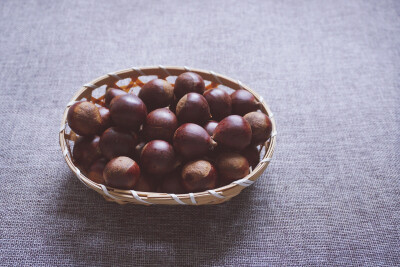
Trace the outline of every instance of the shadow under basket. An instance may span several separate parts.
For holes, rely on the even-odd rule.
[[[62,152],[65,159],[69,167],[79,179],[83,183],[88,187],[96,191],[103,196],[106,200],[124,204],[128,203],[146,205],[158,204],[167,205],[198,205],[217,204],[225,202],[237,195],[246,187],[254,183],[266,169],[272,157],[276,143],[276,125],[273,115],[271,111],[264,101],[262,97],[239,81],[213,72],[185,67],[178,67],[172,66],[168,67],[160,66],[155,67],[148,67],[134,68],[123,70],[105,75],[94,80],[86,84],[78,91],[67,105],[64,111],[59,134],[59,139]],[[243,178],[225,186],[203,192],[183,194],[176,194],[149,192],[141,192],[133,190],[122,190],[109,187],[94,182],[87,178],[74,163],[71,156],[71,152],[74,143],[78,136],[70,129],[67,123],[67,115],[69,107],[79,100],[87,100],[100,106],[104,106],[104,97],[107,86],[123,89],[128,92],[132,92],[137,93],[146,82],[157,77],[168,81],[173,84],[177,76],[188,71],[194,72],[200,75],[204,79],[206,86],[206,90],[218,87],[229,92],[240,89],[246,90],[253,94],[260,103],[260,108],[262,112],[268,115],[272,123],[272,134],[270,139],[262,145],[261,150],[262,156],[258,165],[253,169],[251,169],[250,174]]]

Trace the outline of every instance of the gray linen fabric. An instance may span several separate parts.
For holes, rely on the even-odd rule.
[[[216,265],[237,266],[341,265],[392,266],[400,264],[400,185],[399,181],[400,145],[400,1],[195,1],[15,1],[1,0],[0,5],[0,224],[0,266],[141,266],[145,265],[190,266]],[[108,203],[99,195],[83,186],[68,168],[63,159],[58,144],[59,125],[64,107],[77,89],[83,84],[105,73],[129,67],[158,64],[169,65],[183,65],[212,70],[239,79],[262,94],[276,116],[278,128],[278,143],[272,163],[257,183],[225,205],[199,207],[146,207]]]

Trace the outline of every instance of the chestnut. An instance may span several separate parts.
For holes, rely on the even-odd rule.
[[[203,78],[199,75],[195,73],[191,72],[187,72],[180,74],[177,78],[175,82],[174,89],[174,93],[176,97],[178,100],[184,96],[184,95],[189,93],[191,92],[195,92],[200,94],[204,94],[203,93],[205,89],[205,86]]]
[[[216,164],[219,176],[223,183],[228,183],[240,179],[244,177],[250,173],[248,160],[243,156],[237,153],[223,153],[218,156]]]
[[[158,175],[162,175],[171,172],[176,167],[177,161],[175,153],[173,148],[168,142],[161,140],[153,140],[146,144],[142,150],[140,159],[141,161],[141,165],[144,171],[149,174]]]
[[[177,170],[160,179],[157,191],[161,193],[185,194],[187,190],[183,187],[182,183],[181,174],[180,170]]]
[[[205,91],[203,95],[209,104],[210,110],[213,120],[219,121],[228,116],[231,115],[232,111],[231,97],[230,96],[226,91],[218,88],[216,88],[209,90]]]
[[[94,182],[101,184],[105,184],[104,178],[103,175],[103,171],[105,167],[108,162],[107,159],[103,158],[101,158],[97,160],[90,166],[88,173],[88,178]]]
[[[254,169],[258,164],[260,160],[260,153],[257,147],[253,145],[251,145],[247,147],[240,153],[248,160],[250,166]]]
[[[115,158],[108,162],[104,169],[103,173],[104,179],[107,185],[115,188],[122,189],[132,189],[140,178],[140,170],[139,166],[135,161],[128,157],[121,156],[116,158]]]
[[[178,127],[178,122],[175,114],[166,108],[161,108],[153,111],[148,114],[146,118],[146,121],[143,128],[145,138],[148,140],[154,140],[158,139],[159,140],[172,141],[172,138],[175,132]]]
[[[199,192],[208,190],[213,189],[216,187],[218,179],[217,171],[213,165],[209,162],[204,160],[197,160],[188,163],[183,167],[182,172],[182,183],[185,188],[187,192]]]
[[[90,102],[86,101],[81,101],[72,105],[69,109],[67,115],[67,121],[69,126],[73,131],[79,135],[84,136],[93,135],[99,132],[101,128],[101,124],[102,120],[98,107],[94,104]]]
[[[134,156],[135,146],[137,145],[138,141],[136,134],[130,132],[122,128],[116,127],[111,127],[105,131],[101,136],[100,141],[100,148],[104,156],[109,159],[112,159],[119,156]]]
[[[105,95],[105,103],[106,107],[109,107],[112,100],[114,98],[117,96],[128,94],[126,92],[120,89],[112,88],[107,88]]]
[[[145,105],[142,100],[133,94],[129,93],[124,95],[115,97],[110,104],[110,109],[111,117],[113,121],[117,126],[125,128],[130,130],[137,131],[146,119],[147,113],[147,109]]]
[[[105,107],[100,107],[99,110],[101,118],[101,125],[100,129],[99,134],[101,134],[107,129],[111,127],[112,123],[112,122],[109,109]]]
[[[100,137],[98,136],[82,136],[77,139],[74,144],[73,149],[73,158],[76,164],[81,167],[86,171],[94,161],[98,159],[102,156],[101,151],[99,145]]]
[[[161,79],[153,79],[145,84],[139,91],[138,96],[145,104],[149,112],[156,109],[166,107],[173,103],[174,95],[174,89],[172,85],[165,80]]]
[[[226,146],[226,147],[237,150],[241,150],[248,146],[251,142],[252,134],[251,128],[249,124],[243,117],[236,115],[231,115],[220,121],[214,131],[213,135],[213,139],[220,145]]]
[[[190,122],[200,124],[202,124],[209,120],[211,116],[210,113],[210,109],[206,99],[201,95],[197,93],[188,93],[181,98],[177,104],[176,109],[176,115],[180,123]]]
[[[156,184],[154,180],[149,176],[142,173],[139,179],[136,184],[135,183],[134,190],[135,190],[143,192],[155,192],[156,190]]]
[[[133,158],[135,158],[133,159],[139,163],[140,163],[140,156],[143,149],[146,144],[146,142],[140,142],[136,145],[135,149]]]
[[[214,121],[210,121],[208,122],[203,126],[206,131],[207,131],[210,136],[212,136],[215,129],[218,124],[218,122]]]
[[[259,109],[260,103],[255,99],[254,95],[247,91],[248,90],[241,89],[237,90],[231,94],[232,108],[232,114],[243,116],[248,113],[256,110]]]
[[[214,148],[216,144],[211,138],[205,129],[198,125],[191,123],[186,123],[179,127],[176,131],[173,138],[173,143],[175,150],[185,158],[190,159],[198,158],[206,155],[208,151]]]
[[[252,139],[251,143],[255,145],[263,144],[264,143],[270,138],[272,130],[272,125],[271,121],[267,115],[261,112],[251,112],[242,117],[250,124],[252,131]]]

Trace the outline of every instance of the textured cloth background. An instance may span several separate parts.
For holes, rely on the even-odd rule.
[[[198,1],[189,3],[181,1],[15,1],[1,0],[0,8],[0,265],[9,266],[74,266],[209,265],[243,266],[288,265],[360,265],[379,266],[400,265],[400,240],[400,154],[400,3],[395,1]],[[65,105],[81,85],[105,73],[130,67],[160,64],[167,65],[183,65],[212,70],[239,79],[262,94],[276,116],[278,135],[276,152],[268,169],[256,184],[228,203],[216,206],[193,207],[137,206],[108,203],[99,195],[83,186],[67,167],[58,144],[59,125]]]

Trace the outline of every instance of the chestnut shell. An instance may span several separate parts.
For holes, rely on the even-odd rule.
[[[103,172],[105,167],[108,162],[108,160],[104,158],[99,158],[101,159],[96,160],[90,167],[88,171],[88,178],[93,181],[100,184],[105,184],[105,181],[103,176]]]
[[[197,93],[188,93],[181,98],[178,103],[176,107],[176,115],[180,123],[186,123],[190,122],[193,123],[202,124],[209,120],[211,116],[210,113],[210,109],[206,99],[201,95]]]
[[[247,147],[240,153],[248,160],[250,166],[254,169],[258,164],[260,160],[260,153],[257,147],[253,145],[251,145]]]
[[[225,91],[221,89],[217,88],[216,88],[209,90],[205,91],[203,95],[207,101],[209,105],[211,114],[213,120],[219,121],[228,116],[231,115],[232,111],[232,107],[231,98],[229,94]]]
[[[232,182],[236,180],[240,179],[244,177],[250,173],[248,160],[243,156],[237,153],[223,153],[218,156],[216,164],[218,171],[219,176],[222,181],[226,183]]]
[[[251,128],[248,122],[240,116],[236,115],[230,115],[221,121],[217,126],[214,131],[213,138],[217,143],[232,149],[238,150],[242,150],[250,144],[252,136]]]
[[[146,174],[142,173],[141,173],[140,177],[136,184],[135,183],[134,190],[135,190],[143,192],[156,192],[157,187],[154,179],[150,176]]]
[[[177,78],[175,82],[174,89],[174,93],[176,97],[178,100],[184,96],[184,95],[189,93],[191,92],[195,92],[200,94],[204,94],[203,93],[205,89],[205,86],[203,78],[199,75],[195,73],[191,72],[187,72],[180,74]]]
[[[171,173],[160,179],[157,191],[161,193],[162,193],[186,194],[186,190],[184,187],[182,183],[181,175],[181,171],[180,170],[176,170]]]
[[[99,136],[81,136],[75,141],[72,153],[74,161],[81,167],[85,170],[89,168],[91,164],[102,156],[99,144],[100,138]]]
[[[133,156],[135,151],[135,147],[138,141],[136,134],[130,132],[125,129],[118,127],[110,127],[101,135],[100,140],[100,148],[104,156],[109,159],[112,159],[119,156]]]
[[[127,94],[126,92],[120,89],[114,88],[107,88],[105,96],[105,101],[106,107],[109,107],[111,102],[115,97]]]
[[[185,158],[188,159],[192,159],[201,157],[207,154],[207,152],[215,146],[215,143],[205,129],[200,126],[196,124],[190,123],[186,123],[179,127],[176,131],[173,138],[173,143],[175,150]]]
[[[256,101],[255,97],[251,93],[246,90],[242,89],[238,90],[237,90],[231,94],[232,108],[232,114],[243,116],[248,113],[254,111],[258,109],[260,104]]]
[[[174,97],[174,89],[172,85],[165,80],[161,79],[153,79],[145,84],[139,91],[138,96],[145,104],[148,110],[151,111],[160,108],[166,107],[173,103]]]
[[[173,136],[175,132],[178,127],[178,122],[175,114],[166,108],[161,108],[153,111],[148,114],[146,118],[146,121],[143,128],[144,136],[147,140],[154,140],[158,139],[159,140],[172,141]]]
[[[112,126],[112,122],[110,112],[108,108],[104,107],[100,107],[99,110],[101,118],[101,125],[100,129],[99,134],[102,134],[104,131]]]
[[[218,122],[214,121],[208,121],[203,127],[208,133],[211,137],[213,135],[214,131],[218,124]]]
[[[143,148],[140,159],[141,161],[141,165],[144,171],[149,174],[162,175],[171,172],[176,167],[177,161],[174,149],[168,142],[161,140],[153,140],[146,144]]]
[[[98,107],[94,104],[90,102],[86,101],[81,101],[72,105],[69,109],[67,115],[67,121],[69,126],[73,131],[79,135],[83,136],[87,136],[96,134],[100,131],[101,127],[101,121],[102,121],[100,113]]]
[[[198,160],[187,163],[183,168],[182,171],[182,183],[185,188],[187,192],[199,192],[208,190],[213,189],[217,186],[218,176],[216,168],[209,162],[204,160]]]
[[[107,185],[115,188],[124,189],[133,189],[140,177],[140,168],[138,164],[133,160],[127,157],[122,156],[113,159],[107,163],[104,169],[103,174],[104,179]]]
[[[110,104],[110,109],[111,117],[113,121],[117,126],[131,130],[136,131],[138,130],[145,120],[147,115],[147,109],[145,105],[142,100],[135,95],[130,93],[124,95],[115,97]]]
[[[244,116],[244,119],[250,124],[252,131],[252,144],[255,145],[263,144],[264,143],[270,138],[272,130],[272,123],[268,116],[266,114],[259,112],[250,112]]]

